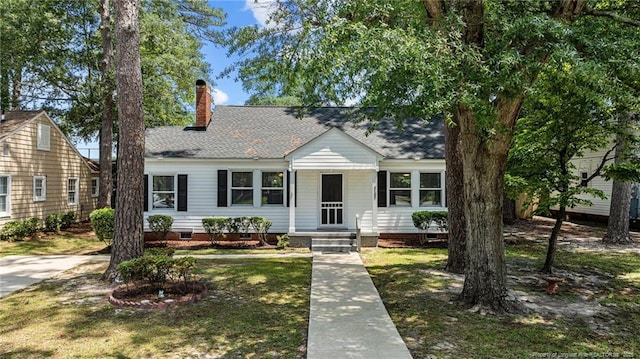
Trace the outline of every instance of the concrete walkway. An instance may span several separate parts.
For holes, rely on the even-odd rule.
[[[0,258],[0,298],[12,292],[26,287],[32,284],[51,278],[57,274],[84,263],[94,260],[109,260],[109,256],[56,255],[14,255]]]
[[[307,351],[307,359],[347,358],[386,359],[399,359],[412,358],[392,321],[370,277],[357,253],[343,254],[324,254],[320,252],[313,252],[312,276]],[[93,261],[108,261],[110,256],[29,255],[0,257],[0,297],[45,279],[51,278],[60,273],[81,264]],[[197,258],[266,258],[289,257],[310,257],[309,253],[292,253],[288,254],[240,255],[202,255]]]
[[[307,350],[307,359],[348,358],[364,358],[397,359],[412,358],[390,317],[370,277],[357,253],[343,254],[324,254],[320,252],[313,252],[310,313]]]

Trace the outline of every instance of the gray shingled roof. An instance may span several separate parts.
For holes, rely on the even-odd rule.
[[[367,122],[355,124],[347,114],[350,109],[335,107],[316,108],[301,118],[295,115],[297,110],[287,107],[235,106],[222,106],[218,105],[213,112],[211,122],[206,131],[188,130],[182,127],[161,127],[146,129],[146,157],[183,158],[237,159],[266,158],[281,158],[332,128],[337,127],[360,142],[389,159],[412,159],[417,157],[427,159],[444,159],[444,135],[442,119],[436,117],[427,122],[420,120],[406,121],[402,131],[398,130],[394,121],[381,121],[375,130],[367,136],[366,133],[371,124]]]
[[[14,111],[5,112],[4,121],[0,122],[0,140],[4,139],[7,136],[30,120],[34,118],[43,111],[16,110]]]

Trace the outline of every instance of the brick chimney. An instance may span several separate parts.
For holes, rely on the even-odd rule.
[[[206,128],[211,120],[211,90],[208,84],[204,80],[200,79],[196,81],[196,120],[195,127]]]

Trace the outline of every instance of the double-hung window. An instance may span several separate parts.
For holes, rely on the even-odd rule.
[[[420,206],[423,207],[442,206],[442,188],[441,173],[420,173]]]
[[[232,172],[231,177],[231,205],[253,205],[253,172]]]
[[[41,201],[45,201],[46,199],[46,176],[34,176],[33,179],[33,201],[36,202]]]
[[[91,193],[92,197],[98,197],[99,193],[99,178],[95,177],[93,178],[91,178]]]
[[[389,204],[393,206],[411,206],[411,173],[409,172],[395,173],[390,173],[389,188]]]
[[[284,174],[281,170],[280,172],[262,172],[262,205],[270,205],[272,204],[281,205],[284,203],[284,193],[283,178]]]
[[[79,181],[77,177],[69,177],[67,183],[67,193],[68,205],[77,205],[79,202]]]
[[[152,198],[152,209],[175,209],[175,176],[171,175],[153,175]]]
[[[10,216],[10,195],[11,185],[10,176],[6,175],[0,175],[0,216],[5,217]]]

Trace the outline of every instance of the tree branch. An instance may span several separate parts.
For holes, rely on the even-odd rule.
[[[618,22],[633,26],[640,27],[640,21],[627,17],[618,14],[614,12],[601,10],[597,10],[587,7],[585,10],[585,14],[597,17],[607,17],[612,19]]]
[[[599,165],[596,169],[585,181],[588,183],[597,176],[599,175],[606,163],[612,159],[614,159],[608,156],[615,150],[618,145],[616,144],[605,153]]]

